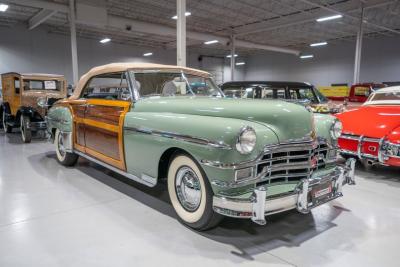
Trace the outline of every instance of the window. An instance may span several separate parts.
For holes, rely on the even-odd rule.
[[[18,78],[14,78],[14,82],[15,94],[19,94],[20,92],[20,79]]]
[[[289,92],[290,96],[291,99],[302,100],[308,100],[312,102],[313,103],[317,103],[319,102],[315,94],[314,93],[313,88],[309,87],[311,88],[289,88]]]
[[[368,87],[362,87],[358,86],[360,87],[355,87],[354,90],[354,95],[357,96],[362,96],[364,97],[369,96],[370,92],[370,88]]]
[[[124,100],[126,101],[131,100],[131,95],[127,81],[126,74],[124,73],[108,73],[93,77],[88,83],[84,89],[81,98],[90,99],[95,99],[118,100]]]
[[[63,83],[62,81],[52,80],[35,80],[31,79],[31,80],[24,79],[23,81],[24,85],[24,91],[33,90],[55,90],[60,91],[62,87]]]
[[[162,96],[181,96],[185,95],[208,96],[222,96],[222,94],[211,78],[202,77],[189,74],[156,72],[150,72],[148,73],[133,73],[135,80],[135,84],[141,97]]]
[[[392,91],[394,92],[381,92],[373,94],[371,99],[369,100],[372,101],[400,101],[400,92]]]

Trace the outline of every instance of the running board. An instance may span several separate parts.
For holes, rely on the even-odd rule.
[[[74,153],[86,159],[102,166],[125,177],[134,181],[145,185],[150,187],[154,187],[157,183],[157,178],[151,177],[147,175],[144,174],[142,175],[143,179],[140,178],[134,175],[121,170],[117,168],[85,154],[79,151],[74,150],[73,153]]]

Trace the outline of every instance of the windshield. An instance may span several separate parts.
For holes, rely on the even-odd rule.
[[[368,100],[368,102],[371,102],[371,104],[379,104],[379,103],[383,104],[387,103],[394,102],[400,103],[400,92],[388,92],[382,93],[384,92],[378,92],[380,93],[375,93],[371,95],[371,96]]]
[[[54,80],[35,80],[31,79],[29,80],[23,80],[24,86],[24,91],[33,90],[53,90],[60,91],[62,86],[62,81]]]
[[[145,73],[135,73],[131,73],[134,78],[134,84],[141,97],[162,96],[183,96],[188,95],[218,97],[222,97],[223,95],[212,79],[198,76],[190,74],[180,73],[149,72]]]

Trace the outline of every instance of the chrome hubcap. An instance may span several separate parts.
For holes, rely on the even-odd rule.
[[[65,147],[64,147],[62,134],[60,133],[58,136],[58,150],[61,156],[64,157],[65,153]]]
[[[176,174],[175,181],[175,187],[178,199],[181,204],[187,211],[192,212],[196,211],[200,204],[202,195],[201,190],[201,185],[199,179],[195,173],[190,167],[185,166],[180,168]]]

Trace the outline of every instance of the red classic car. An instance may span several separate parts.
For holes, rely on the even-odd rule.
[[[400,85],[393,87],[388,87],[374,92],[363,105],[355,109],[344,112],[337,115],[343,125],[343,133],[338,141],[341,154],[345,157],[356,157],[367,161],[372,164],[377,164],[396,166],[400,166]]]

